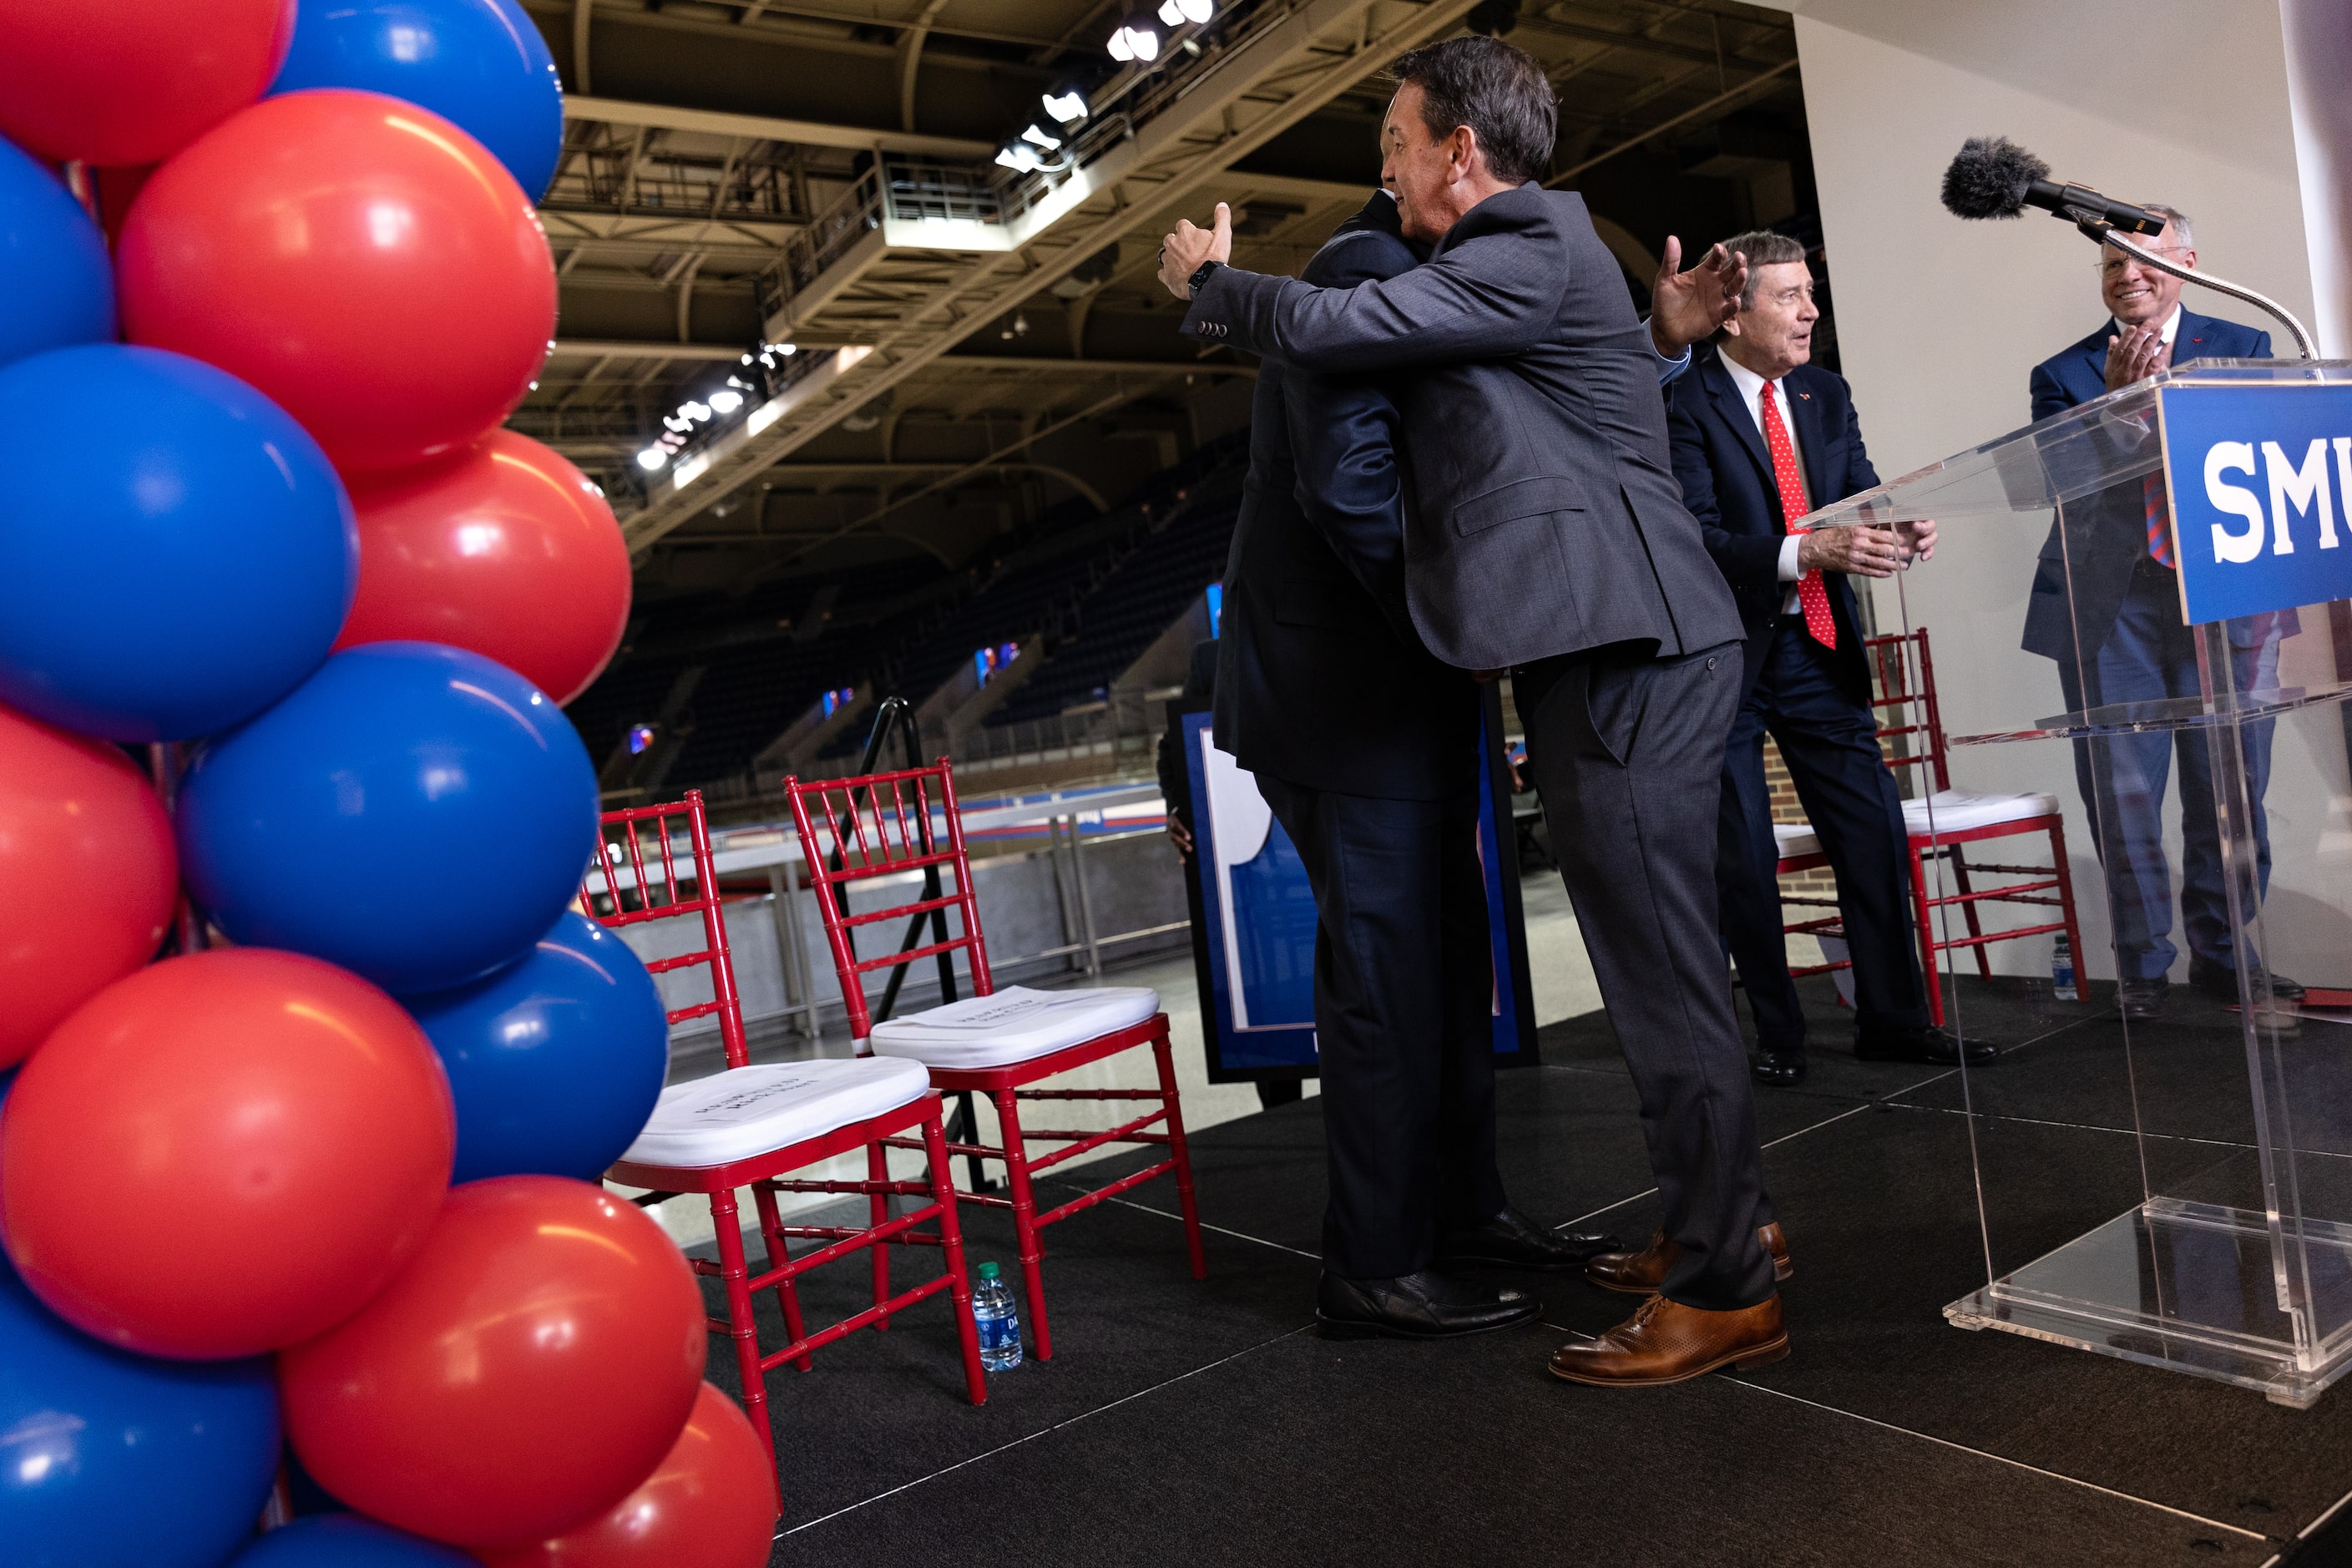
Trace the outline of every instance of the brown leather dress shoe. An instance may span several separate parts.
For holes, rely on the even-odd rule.
[[[1627,1294],[1648,1295],[1658,1292],[1679,1255],[1679,1246],[1658,1232],[1642,1251],[1603,1254],[1591,1258],[1585,1266],[1588,1280],[1604,1289]],[[1782,1228],[1776,1223],[1760,1227],[1758,1237],[1773,1260],[1775,1282],[1786,1282],[1793,1273]]]
[[[1596,1340],[1570,1342],[1552,1353],[1549,1370],[1564,1380],[1601,1386],[1654,1386],[1689,1380],[1724,1367],[1743,1370],[1781,1360],[1790,1351],[1778,1295],[1753,1307],[1726,1311],[1697,1310],[1654,1295],[1628,1320]]]

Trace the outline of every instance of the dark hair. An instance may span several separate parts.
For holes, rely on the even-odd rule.
[[[1760,268],[1766,266],[1807,260],[1807,249],[1798,239],[1774,231],[1753,230],[1731,237],[1720,242],[1727,250],[1744,254],[1749,268],[1738,304],[1742,311],[1753,309]]]
[[[1389,72],[1399,86],[1418,85],[1424,94],[1423,121],[1432,137],[1444,138],[1458,126],[1471,129],[1494,176],[1515,184],[1539,177],[1549,169],[1557,136],[1557,97],[1541,66],[1525,52],[1497,38],[1464,36],[1411,51],[1393,61]]]

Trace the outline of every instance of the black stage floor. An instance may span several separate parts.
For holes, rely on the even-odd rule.
[[[1814,1074],[1799,1090],[1759,1091],[1769,1173],[1797,1269],[1784,1294],[1794,1354],[1771,1367],[1654,1391],[1599,1391],[1559,1383],[1543,1367],[1554,1342],[1622,1320],[1631,1303],[1570,1279],[1521,1280],[1543,1294],[1546,1325],[1446,1344],[1323,1341],[1311,1327],[1323,1167],[1315,1099],[1199,1132],[1193,1146],[1212,1272],[1197,1284],[1185,1271],[1171,1185],[1158,1182],[1048,1232],[1056,1358],[995,1376],[986,1407],[965,1405],[944,1301],[817,1353],[814,1372],[770,1376],[785,1511],[774,1563],[987,1560],[1031,1565],[1147,1563],[2117,1564],[2352,1561],[2333,1536],[2352,1477],[2352,1385],[2298,1413],[2247,1391],[2005,1334],[1953,1330],[1939,1310],[1983,1282],[1983,1256],[1956,1074],[1854,1062],[1826,979],[1803,983],[1814,1020]],[[1967,1026],[2015,1053],[1977,1078],[1980,1108],[2032,1107],[1986,1128],[2011,1145],[1987,1170],[2019,1172],[2012,1212],[2053,1245],[2115,1215],[2137,1172],[2108,1093],[2118,1024],[2097,1002],[2055,1006],[2020,982],[1960,983]],[[1515,1203],[1552,1224],[1589,1214],[1632,1239],[1655,1224],[1630,1084],[1600,1014],[1544,1029],[1545,1065],[1502,1077],[1501,1156]],[[829,1320],[862,1305],[864,1266],[826,1269],[803,1299]],[[974,1260],[1014,1258],[1001,1215],[965,1209]],[[2201,1050],[2219,1104],[2245,1098],[2242,1070]],[[711,1378],[734,1390],[732,1354],[714,1339]],[[2144,1060],[2165,1048],[2160,1028],[2136,1037]],[[937,1268],[898,1248],[899,1268]]]

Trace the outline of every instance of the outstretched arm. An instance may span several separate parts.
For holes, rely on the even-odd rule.
[[[1181,331],[1320,373],[1378,371],[1436,363],[1507,356],[1534,346],[1552,323],[1559,298],[1564,252],[1553,240],[1549,216],[1538,210],[1489,228],[1403,275],[1348,289],[1324,288],[1220,265],[1195,295],[1188,283],[1202,262],[1230,256],[1230,211],[1220,203],[1213,230],[1181,223],[1162,249],[1161,280],[1180,298],[1192,298]]]

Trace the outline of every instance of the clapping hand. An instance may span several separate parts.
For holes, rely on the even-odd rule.
[[[1669,235],[1652,292],[1651,331],[1659,353],[1668,359],[1679,358],[1685,349],[1710,337],[1738,312],[1748,269],[1745,253],[1731,252],[1717,243],[1700,262],[1686,270],[1678,270],[1682,255],[1679,238]]]
[[[2149,326],[2126,326],[2119,335],[2109,337],[2105,376],[2106,390],[2116,391],[2154,374],[2168,365],[2171,348],[2163,341],[2160,324]]]

